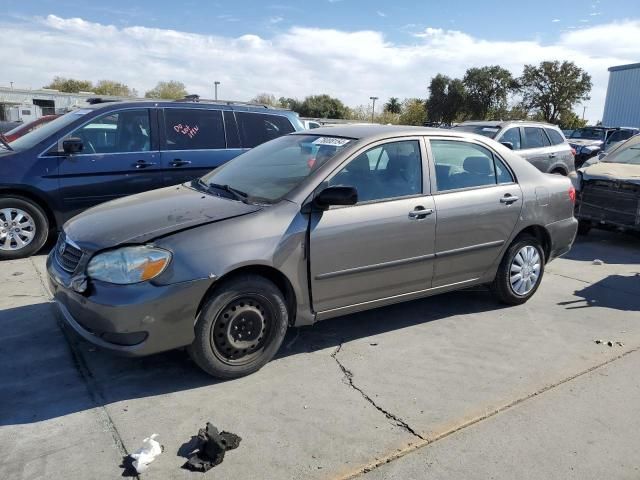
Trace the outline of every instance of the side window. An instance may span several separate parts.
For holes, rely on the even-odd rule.
[[[252,148],[265,142],[289,133],[296,130],[285,116],[244,112],[235,112],[243,148]]]
[[[513,146],[513,150],[520,150],[522,146],[520,128],[518,127],[512,127],[505,132],[500,139],[500,142],[510,142]]]
[[[566,141],[565,140],[561,133],[556,130],[552,128],[546,128],[545,130],[550,140],[552,145],[557,145],[562,144]]]
[[[420,194],[422,190],[422,174],[420,148],[418,140],[410,140],[384,144],[361,154],[352,160],[329,181],[329,185],[342,185],[355,187],[358,191],[358,202],[363,202],[395,198]]]
[[[183,109],[165,108],[164,113],[164,127],[166,139],[166,149],[171,150],[221,149],[226,148],[225,136],[221,110]]]
[[[498,159],[494,159],[494,155],[487,149],[479,145],[462,141],[442,140],[431,140],[431,148],[435,163],[437,187],[439,191],[445,191],[466,188],[495,185],[499,183],[513,183],[513,178],[504,164]]]
[[[146,108],[136,110],[125,110],[106,114],[99,117],[71,133],[68,137],[78,137],[83,141],[83,154],[100,154],[150,151],[151,147],[149,112]]]
[[[550,146],[550,143],[544,132],[542,128],[536,127],[525,127],[524,130],[526,148],[541,148],[545,147]]]
[[[223,113],[224,117],[227,148],[241,148],[240,138],[239,135],[237,125],[233,111],[224,111]]]

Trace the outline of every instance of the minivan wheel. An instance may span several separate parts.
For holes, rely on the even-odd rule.
[[[42,248],[47,239],[49,231],[49,224],[45,213],[38,205],[23,197],[14,196],[0,198],[0,260],[6,260],[24,258],[32,255]]]
[[[517,305],[525,303],[535,293],[541,282],[544,271],[544,252],[538,239],[528,235],[524,235],[517,238],[508,249],[502,260],[492,286],[493,292],[501,302],[512,305]]]
[[[288,326],[288,312],[283,294],[270,280],[257,275],[244,275],[226,281],[213,291],[209,299],[201,311],[195,326],[195,340],[188,348],[188,352],[197,365],[212,376],[225,379],[236,378],[250,374],[258,370],[274,357],[283,340]]]

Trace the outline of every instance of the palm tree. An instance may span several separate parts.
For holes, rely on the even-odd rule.
[[[384,110],[391,113],[396,114],[400,114],[401,112],[401,104],[398,98],[396,97],[391,97],[388,102],[384,105]]]

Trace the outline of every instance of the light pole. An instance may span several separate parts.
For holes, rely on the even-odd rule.
[[[13,86],[14,82],[12,81],[10,82],[11,90],[13,90]]]
[[[583,106],[583,109],[582,120],[586,119],[585,118],[585,114],[587,107],[588,106]]]
[[[214,99],[217,100],[218,100],[218,85],[220,85],[220,82],[218,81],[214,81]]]
[[[373,124],[374,120],[375,108],[375,103],[378,98],[379,97],[373,96],[371,96],[370,99],[373,103],[372,106],[372,110],[371,121]]]

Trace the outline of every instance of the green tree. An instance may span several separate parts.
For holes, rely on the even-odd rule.
[[[133,97],[137,96],[137,92],[126,85],[122,83],[110,80],[101,80],[94,86],[93,92],[100,95],[122,96],[125,97]]]
[[[186,87],[182,82],[172,80],[166,82],[162,81],[157,83],[155,87],[145,93],[145,98],[171,99],[175,100],[184,98],[187,94]]]
[[[568,129],[572,130],[580,128],[587,126],[587,121],[581,118],[573,111],[570,110],[561,112],[558,123],[561,129]]]
[[[299,110],[296,110],[302,117],[342,119],[347,117],[348,111],[347,107],[338,99],[325,94],[320,95],[315,95],[306,97],[299,107]]]
[[[425,107],[425,103],[422,99],[414,98],[404,99],[402,103],[401,113],[397,122],[402,125],[410,125],[423,126],[427,119],[427,111]]]
[[[298,99],[281,97],[278,99],[278,103],[281,108],[286,108],[294,111],[299,113],[301,103]]]
[[[462,80],[457,79],[453,79],[441,74],[439,74],[432,78],[429,87],[429,97],[426,103],[427,117],[430,122],[443,123],[449,124],[453,122],[464,118],[466,106],[466,91]]]
[[[478,68],[471,68],[467,70],[463,79],[463,83],[466,91],[466,109],[471,118],[478,120],[497,119],[507,108],[507,101],[509,93],[515,89],[517,85],[509,71],[497,65]]]
[[[540,113],[545,121],[557,124],[563,112],[570,112],[576,104],[590,99],[589,95],[592,85],[590,75],[570,61],[543,61],[538,66],[530,65],[525,65],[522,76],[518,79],[524,105],[529,109]]]
[[[92,91],[93,87],[92,82],[88,80],[79,80],[75,79],[56,76],[50,84],[43,87],[44,88],[55,89],[61,92],[72,93],[77,93],[81,91],[85,91],[87,92]]]
[[[260,93],[250,101],[254,103],[262,104],[272,106],[278,106],[278,102],[273,94],[265,93]]]
[[[384,105],[384,111],[387,112],[395,114],[400,114],[402,111],[402,106],[398,98],[396,97],[391,97],[388,102]]]

